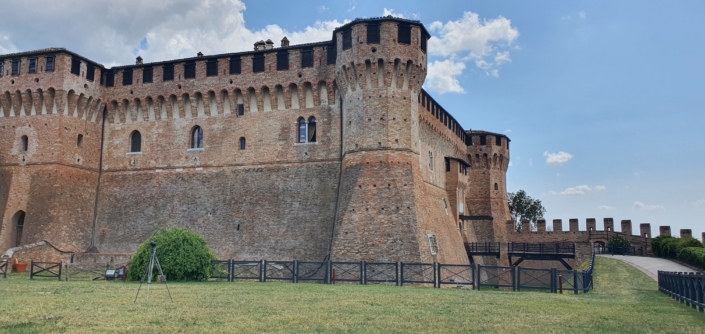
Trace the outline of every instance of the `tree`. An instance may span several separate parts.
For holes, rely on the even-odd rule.
[[[511,216],[515,223],[517,232],[521,232],[522,227],[521,223],[524,219],[530,221],[531,226],[531,230],[536,230],[536,223],[538,219],[542,219],[543,215],[546,211],[539,199],[534,199],[527,195],[524,190],[520,190],[515,193],[507,193],[509,207]]]

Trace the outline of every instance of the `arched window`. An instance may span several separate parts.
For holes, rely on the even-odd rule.
[[[316,125],[317,121],[316,121],[315,117],[310,117],[308,123],[308,130],[307,128],[308,140],[310,142],[316,142]]]
[[[307,141],[307,124],[305,119],[300,117],[297,123],[298,125],[298,142],[303,143]]]
[[[77,138],[77,147],[82,147],[83,135],[81,134],[79,134]]]
[[[246,139],[243,137],[241,137],[240,140],[240,150],[245,150],[246,148]]]
[[[15,234],[15,247],[17,247],[21,245],[22,234],[24,223],[25,216],[25,212],[23,211],[18,211],[15,215],[14,219],[13,219],[15,224],[14,225],[16,233]]]
[[[191,147],[192,149],[203,148],[203,131],[201,127],[197,126],[193,128],[191,135]]]
[[[27,152],[28,148],[28,138],[26,135],[21,137],[21,147],[20,149],[22,153],[23,153]]]
[[[498,183],[495,183],[494,186],[494,190],[498,190]]]
[[[132,132],[130,140],[130,152],[132,153],[136,153],[141,152],[141,136],[140,132],[136,130]]]

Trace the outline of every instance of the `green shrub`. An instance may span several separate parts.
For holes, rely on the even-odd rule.
[[[609,240],[608,245],[610,247],[617,247],[622,248],[626,247],[627,248],[631,247],[631,245],[627,239],[619,235],[615,235]]]
[[[680,249],[677,256],[679,260],[692,265],[705,269],[705,248],[701,247],[687,247]]]
[[[161,229],[150,238],[140,245],[130,262],[128,276],[129,280],[140,280],[144,274],[151,254],[150,242],[156,241],[156,254],[164,273],[169,281],[196,281],[207,280],[210,276],[211,263],[216,257],[207,244],[199,235],[181,228]],[[158,276],[158,270],[155,264],[153,276]]]
[[[671,258],[676,258],[682,249],[690,247],[703,248],[703,246],[701,242],[693,238],[688,237],[684,238],[677,238],[670,236],[658,236],[652,240],[652,248],[655,255],[660,257]]]

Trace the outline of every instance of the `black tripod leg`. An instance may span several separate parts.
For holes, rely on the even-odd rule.
[[[155,255],[155,260],[161,277],[163,277],[165,286],[167,290],[171,301],[173,302],[173,299],[170,293],[167,283],[166,278],[164,275],[158,259]]]
[[[135,298],[134,302],[136,305],[136,301],[138,297],[139,293],[141,289],[142,284],[148,273],[149,267],[147,267],[145,272],[140,282],[140,283],[137,294]]]

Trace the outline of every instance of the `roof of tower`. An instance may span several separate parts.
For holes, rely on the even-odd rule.
[[[103,65],[71,51],[64,48],[54,47],[50,47],[52,48],[47,48],[29,51],[14,53],[0,55],[0,60],[33,55],[39,55],[59,53],[66,53],[97,66],[105,68]]]
[[[401,23],[405,23],[414,24],[420,26],[423,32],[428,36],[430,36],[429,32],[428,32],[423,24],[418,20],[412,20],[395,17],[389,15],[385,17],[362,18],[358,18],[338,28],[334,29],[333,34],[335,37],[335,33],[341,30],[344,30],[355,24],[373,22],[377,22],[392,21]]]
[[[489,135],[500,136],[505,138],[509,141],[511,141],[509,137],[508,136],[504,134],[491,132],[482,130],[465,130],[466,134],[471,135]]]

